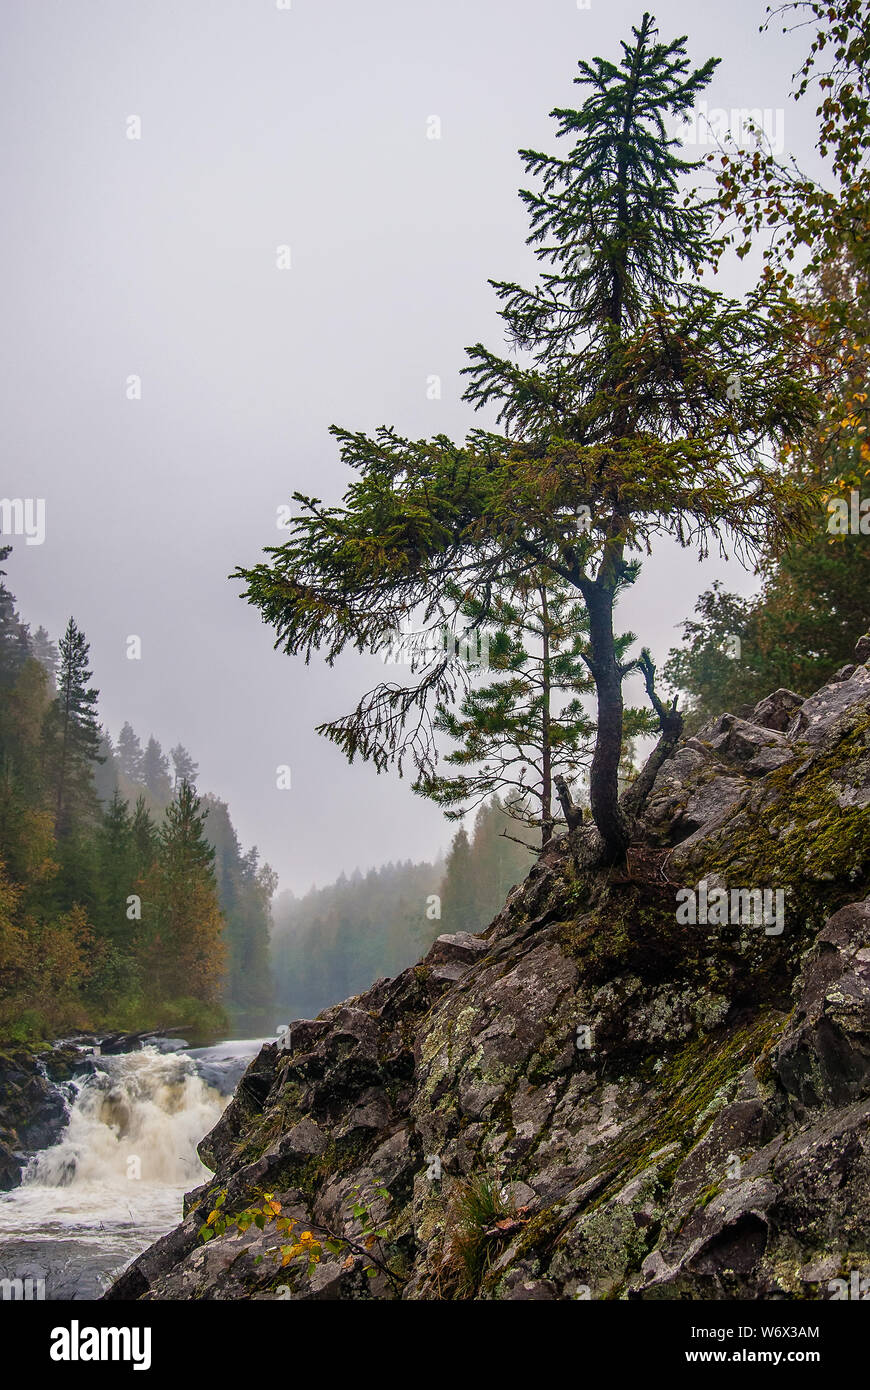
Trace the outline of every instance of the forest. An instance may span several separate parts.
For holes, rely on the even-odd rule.
[[[273,961],[278,1002],[288,1019],[313,1017],[323,1008],[366,989],[375,979],[394,976],[419,960],[441,933],[481,932],[500,910],[511,888],[524,879],[534,859],[534,845],[528,833],[526,845],[517,837],[515,824],[494,796],[478,808],[470,835],[464,825],[457,831],[447,855],[429,863],[400,863],[340,877],[333,884],[298,897],[286,891],[277,895],[273,907]]]
[[[298,898],[288,890],[276,895],[277,877],[254,848],[242,851],[225,801],[196,791],[198,765],[180,743],[167,756],[153,735],[143,743],[128,722],[114,739],[100,723],[86,636],[72,619],[58,643],[22,622],[4,574],[0,584],[0,866],[0,1028],[9,1040],[33,1041],[67,1032],[178,1027],[195,1036],[273,1031],[275,1008],[291,1017],[307,1017],[416,961],[441,932],[482,931],[534,860],[533,835],[506,812],[494,793],[478,808],[470,833],[461,825],[447,855],[425,864],[393,864],[354,873]],[[13,547],[3,546],[0,555],[8,565]]]
[[[0,584],[0,1030],[10,1040],[31,1041],[71,1032],[179,1027],[206,1037],[235,1025],[271,1026],[272,984],[269,960],[269,907],[276,879],[255,848],[243,853],[225,802],[196,792],[197,766],[181,743],[167,756],[153,735],[143,744],[127,722],[114,740],[100,722],[86,636],[72,617],[57,644],[41,626],[34,633],[21,620],[4,572]],[[0,563],[7,564],[13,547],[0,547]]]

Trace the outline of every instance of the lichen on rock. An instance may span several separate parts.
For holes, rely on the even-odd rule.
[[[215,1178],[187,1199],[185,1222],[134,1262],[109,1293],[110,1298],[262,1298],[284,1285],[292,1299],[826,1298],[828,1282],[870,1262],[870,671],[858,663],[809,699],[778,690],[745,719],[722,715],[683,743],[660,768],[624,866],[600,867],[594,826],[554,839],[485,933],[443,935],[421,964],[291,1029],[287,1048],[265,1045],[200,1152]],[[197,1236],[206,1200],[225,1190],[228,1211],[241,1209],[266,1188],[305,1223],[355,1236],[352,1194],[380,1182],[390,1191],[384,1256],[397,1277],[364,1278],[355,1259],[326,1261],[311,1280],[261,1259],[268,1233],[231,1229],[203,1246]],[[749,923],[682,925],[675,911],[676,893],[703,880],[712,885],[783,891],[786,925],[780,936]],[[474,1232],[472,1274],[457,1279],[457,1211],[467,1227],[477,1190],[503,1193],[504,1215]]]

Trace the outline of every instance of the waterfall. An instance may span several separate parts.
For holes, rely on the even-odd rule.
[[[202,1081],[192,1060],[185,1054],[161,1054],[151,1046],[136,1052],[98,1059],[99,1070],[87,1078],[73,1101],[69,1123],[59,1143],[37,1155],[24,1175],[24,1185],[45,1188],[98,1186],[103,1193],[129,1196],[133,1182],[146,1187],[191,1187],[208,1176],[196,1153],[196,1144],[215,1123],[225,1103],[218,1090]]]
[[[96,1298],[127,1263],[181,1219],[183,1194],[211,1176],[196,1154],[197,1143],[217,1122],[241,1073],[261,1044],[257,1039],[190,1051],[160,1051],[155,1045],[119,1055],[93,1057],[93,1071],[69,1086],[69,1120],[57,1143],[32,1157],[19,1186],[0,1198],[0,1288],[16,1288],[15,1280],[42,1281],[45,1299]]]

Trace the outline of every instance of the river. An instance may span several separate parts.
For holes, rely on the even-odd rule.
[[[248,1039],[192,1049],[168,1040],[125,1054],[94,1058],[94,1071],[61,1088],[67,1099],[68,1121],[58,1143],[31,1158],[20,1186],[0,1196],[0,1279],[22,1279],[25,1296],[49,1299],[96,1299],[129,1262],[181,1220],[183,1194],[210,1176],[196,1153],[196,1145],[218,1120],[244,1070],[265,1039]]]

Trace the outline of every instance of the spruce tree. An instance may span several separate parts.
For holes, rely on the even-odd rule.
[[[57,644],[52,641],[46,629],[41,624],[30,637],[30,648],[32,656],[44,667],[49,677],[51,689],[55,690],[59,657]]]
[[[172,799],[172,783],[169,774],[169,760],[163,753],[160,743],[151,735],[144,751],[142,763],[142,780],[159,804],[164,805]]]
[[[513,820],[506,812],[498,797],[494,796],[479,809],[475,818],[472,840],[472,870],[476,887],[476,898],[480,920],[478,930],[487,925],[503,906],[510,890],[527,876],[531,854],[535,852],[534,832],[527,828],[517,828]]]
[[[140,795],[136,801],[132,819],[132,836],[135,849],[136,876],[140,877],[153,866],[158,850],[159,840],[157,828],[147,808],[144,795]]]
[[[143,755],[139,739],[129,722],[125,722],[119,734],[117,749],[120,769],[124,776],[131,782],[135,784],[143,784]]]
[[[102,806],[108,805],[118,789],[118,766],[111,737],[108,731],[102,728],[100,732],[99,755],[94,771],[94,786],[97,797]]]
[[[717,60],[692,68],[682,38],[663,44],[646,14],[616,63],[598,58],[578,64],[583,104],[553,111],[565,155],[523,152],[526,168],[540,186],[522,193],[542,274],[533,289],[494,281],[514,357],[504,358],[477,344],[470,351],[468,401],[497,407],[503,434],[478,429],[459,446],[445,437],[413,442],[384,427],[373,436],[333,429],[355,478],[338,508],[300,494],[287,542],[269,550],[270,561],[236,573],[246,581],[245,596],[275,628],[277,646],[308,658],[318,649],[330,663],[348,646],[381,653],[392,644],[397,626],[413,618],[437,629],[461,609],[453,594],[470,592],[483,607],[518,565],[563,581],[583,597],[590,625],[585,659],[596,686],[597,728],[590,782],[591,807],[605,859],[622,856],[651,778],[680,735],[681,719],[657,694],[651,657],[621,660],[612,624],[615,599],[639,574],[641,557],[662,534],[706,554],[711,545],[730,545],[745,559],[778,546],[808,524],[812,504],[804,489],[776,471],[778,445],[805,429],[815,409],[798,333],[773,301],[734,302],[702,284],[700,276],[719,256],[708,207],[684,195],[683,182],[701,166],[682,159],[665,123],[688,112],[711,79]],[[465,677],[452,653],[436,657],[416,685],[382,682],[350,714],[319,727],[349,757],[370,757],[379,768],[411,757],[420,776],[434,771],[436,745],[427,713],[434,703],[453,703]],[[624,731],[623,680],[634,669],[640,670],[662,734],[654,757],[620,803],[619,771]]]
[[[137,893],[139,876],[139,856],[133,826],[133,820],[126,802],[117,789],[102,816],[98,833],[98,844],[101,896],[100,924],[107,935],[126,944],[130,937],[131,922],[127,917],[127,902],[130,895]]]
[[[29,654],[28,631],[26,626],[22,624],[16,609],[16,599],[1,580],[7,571],[0,569],[0,687],[8,687],[13,684]],[[6,560],[12,551],[12,546],[0,546],[0,565]]]
[[[273,988],[269,958],[270,902],[278,881],[269,866],[260,863],[256,847],[243,854],[225,803],[211,796],[202,800],[206,813],[205,827],[209,842],[215,850],[214,864],[219,904],[226,923],[227,964],[224,1001],[235,1014],[240,1027],[263,1026],[263,1012],[272,1004]]]
[[[31,659],[23,664],[14,683],[3,691],[0,706],[0,856],[17,881],[44,881],[55,871],[53,790],[46,778],[45,722],[51,702],[47,673],[41,664]]]
[[[224,971],[225,949],[223,938],[225,924],[219,908],[214,869],[215,853],[205,834],[205,813],[193,787],[183,781],[167,810],[159,834],[157,863],[144,884],[143,913],[146,977],[157,998],[191,997],[213,1004],[219,1000]]]
[[[95,763],[103,761],[100,753],[101,733],[96,711],[99,692],[89,685],[92,675],[89,666],[89,644],[71,616],[59,646],[58,694],[49,711],[48,722],[49,744],[54,768],[56,833],[61,835],[69,832],[73,819],[78,813],[94,811],[93,768]]]
[[[195,786],[198,773],[198,766],[184,746],[179,743],[170,752],[174,773],[174,785],[176,789],[182,781],[187,781],[191,786]]]
[[[442,931],[450,933],[464,931],[473,933],[479,931],[484,924],[478,898],[478,885],[474,872],[471,842],[464,826],[460,826],[454,838],[447,858],[444,877],[440,890]]]

